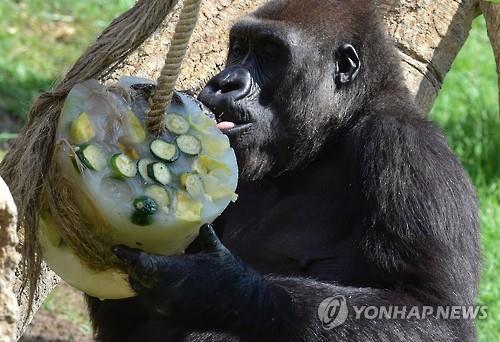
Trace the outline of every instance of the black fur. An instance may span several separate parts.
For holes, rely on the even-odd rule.
[[[476,341],[475,323],[467,320],[355,320],[350,316],[344,324],[330,331],[324,330],[317,316],[318,305],[326,297],[345,294],[349,305],[471,305],[475,303],[480,262],[476,199],[470,181],[436,126],[422,117],[403,82],[396,50],[386,36],[370,0],[280,0],[271,2],[235,25],[232,31],[227,68],[207,84],[199,98],[218,114],[219,119],[249,125],[227,132],[236,151],[241,171],[238,200],[214,223],[222,242],[206,227],[188,255],[176,257],[153,256],[120,246],[115,252],[130,263],[130,281],[141,296],[128,300],[105,301],[89,298],[90,310],[98,340],[107,341],[238,341]]]

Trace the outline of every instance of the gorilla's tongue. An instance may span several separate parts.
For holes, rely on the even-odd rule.
[[[223,130],[227,130],[235,127],[236,126],[235,123],[226,121],[222,121],[217,124],[217,126],[221,131]]]

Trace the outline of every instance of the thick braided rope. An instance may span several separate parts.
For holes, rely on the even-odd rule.
[[[181,65],[187,50],[190,38],[196,25],[198,19],[201,0],[185,0],[182,11],[171,42],[171,46],[165,60],[165,64],[157,81],[157,85],[155,93],[152,99],[152,105],[148,117],[147,125],[150,133],[160,135],[164,129],[164,116],[165,110],[170,103],[173,95],[175,85],[181,70]]]

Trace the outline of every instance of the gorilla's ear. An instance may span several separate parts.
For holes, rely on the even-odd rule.
[[[361,64],[358,54],[354,47],[350,44],[343,44],[336,50],[335,55],[336,64],[335,67],[335,81],[337,85],[345,84],[351,82],[357,75],[359,71]]]

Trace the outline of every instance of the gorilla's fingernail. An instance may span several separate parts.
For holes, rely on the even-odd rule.
[[[213,229],[213,225],[211,224],[205,224],[201,227],[203,230],[207,230],[210,231],[210,229]]]
[[[124,262],[129,263],[131,263],[132,259],[130,253],[128,253],[127,247],[119,245],[118,245],[111,247],[111,251],[121,260]]]
[[[205,239],[214,240],[215,233],[212,226],[213,225],[207,224],[203,226],[202,226],[200,230],[200,235]]]

